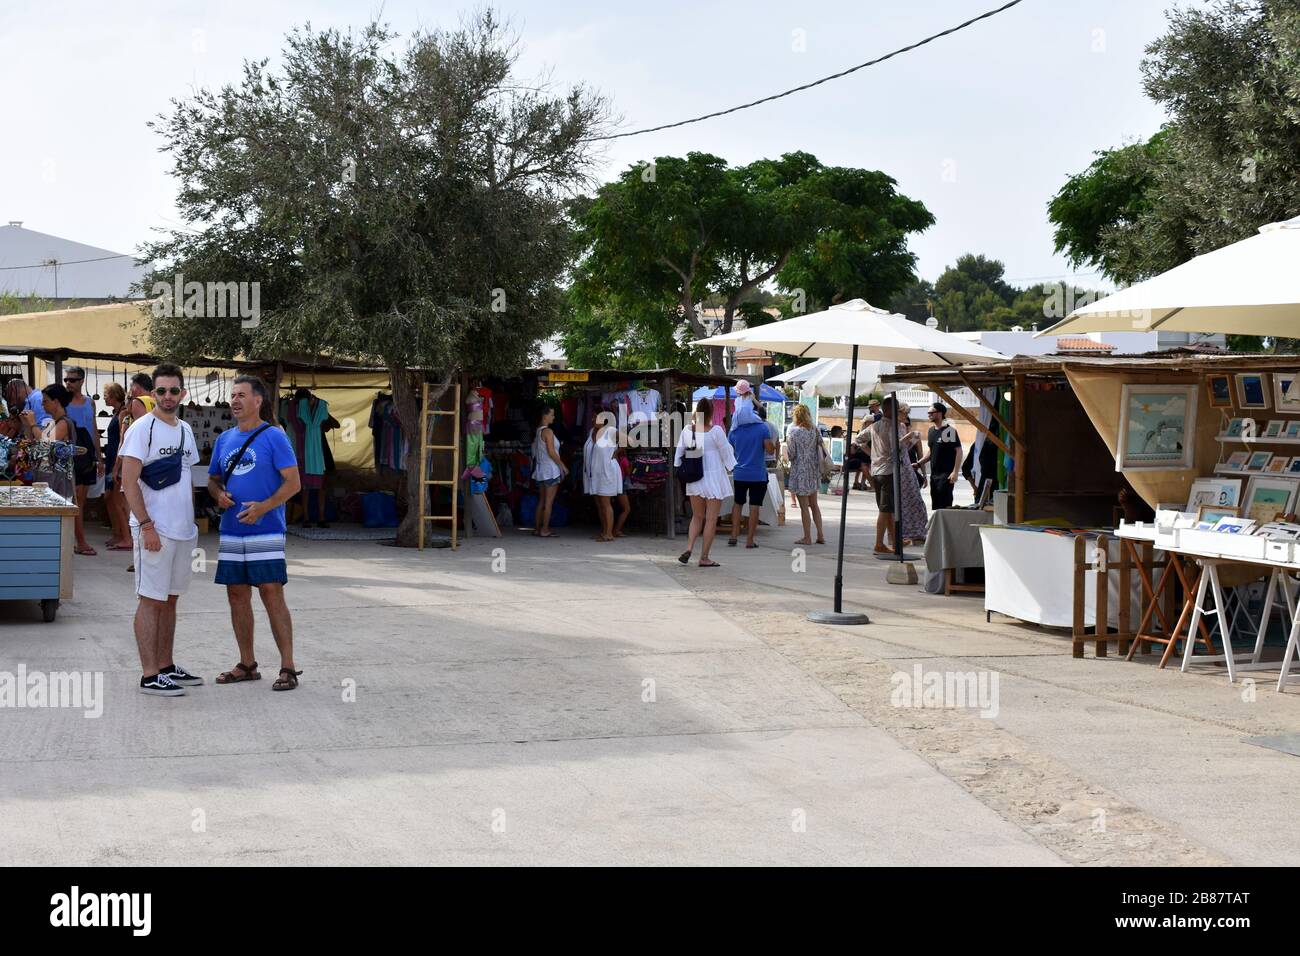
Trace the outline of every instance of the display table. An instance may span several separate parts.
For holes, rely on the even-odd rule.
[[[1282,556],[1275,560],[1224,552],[1242,547],[1242,540],[1231,541],[1202,532],[1155,534],[1150,526],[1121,526],[1116,535],[1131,542],[1157,540],[1169,556],[1169,568],[1190,570],[1179,571],[1186,597],[1174,629],[1168,633],[1162,666],[1169,657],[1177,640],[1183,640],[1182,672],[1193,663],[1224,663],[1231,684],[1240,670],[1272,669],[1276,664],[1261,661],[1264,643],[1273,610],[1281,610],[1291,625],[1278,679],[1278,692],[1283,692],[1300,640],[1300,587],[1293,578],[1300,570],[1300,559],[1293,546],[1281,548]],[[1225,573],[1240,579],[1268,577],[1268,586],[1250,660],[1239,660],[1231,642],[1231,630],[1224,581]],[[1223,653],[1217,653],[1204,619],[1210,617],[1218,620]],[[1196,635],[1207,653],[1195,655],[1196,640],[1185,638],[1182,629],[1186,623],[1186,635]],[[1160,587],[1147,595],[1150,606],[1158,603]],[[1143,614],[1143,625],[1153,616],[1150,609]],[[1206,607],[1207,597],[1212,601],[1212,607]],[[1140,627],[1137,638],[1144,637]]]
[[[1087,628],[1094,628],[1098,656],[1105,656],[1108,641],[1120,641],[1120,652],[1127,651],[1127,639],[1119,630],[1122,616],[1130,618],[1123,625],[1126,630],[1133,628],[1132,598],[1141,596],[1130,583],[1128,599],[1123,599],[1118,568],[1110,566],[1120,558],[1120,542],[1106,536],[1089,533],[1057,533],[1016,525],[985,525],[980,527],[985,573],[985,609],[1039,625],[1073,628],[1074,655],[1082,658]],[[1096,572],[1094,551],[1102,548],[1106,550],[1105,574]],[[1120,602],[1108,599],[1112,593],[1121,597]]]
[[[928,572],[944,572],[944,594],[950,594],[954,591],[984,591],[983,585],[954,584],[953,571],[960,569],[985,567],[979,527],[992,524],[994,519],[993,513],[984,509],[942,509],[932,512],[927,532],[924,556]]]
[[[0,488],[0,600],[39,600],[45,622],[54,621],[61,600],[73,597],[74,522],[77,511],[76,505],[42,485],[28,487],[16,485]]]

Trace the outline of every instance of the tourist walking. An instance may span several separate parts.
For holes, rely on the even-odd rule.
[[[737,546],[742,516],[742,507],[748,505],[749,510],[746,534],[746,548],[757,548],[756,535],[761,509],[767,492],[768,476],[764,455],[773,445],[766,423],[759,417],[752,402],[738,402],[728,439],[733,451],[735,462],[733,473],[733,505],[731,517],[731,529],[728,546]]]
[[[200,460],[191,427],[177,416],[185,395],[182,370],[174,365],[162,364],[153,373],[155,405],[149,414],[135,422],[123,437],[118,455],[122,460],[122,481],[131,515],[136,590],[139,600],[134,625],[143,674],[139,686],[143,693],[164,696],[184,695],[184,685],[202,684],[202,680],[176,664],[173,656],[178,596],[188,590],[197,531],[194,517],[191,469]]]
[[[871,461],[870,470],[878,512],[874,550],[875,554],[889,554],[893,549],[886,545],[886,540],[893,541],[895,526],[895,498],[894,489],[895,451],[898,447],[900,435],[896,397],[889,395],[882,402],[880,418],[870,424]]]
[[[911,430],[910,407],[904,403],[898,405],[898,431],[903,449],[903,467],[899,477],[900,500],[898,504],[899,530],[904,546],[924,540],[927,534],[928,514],[921,492],[921,481],[918,469],[919,453],[916,447],[920,440],[918,435]]]
[[[103,400],[110,410],[104,449],[105,483],[103,498],[112,529],[110,539],[105,543],[109,551],[132,551],[132,544],[125,499],[121,492],[120,465],[117,459],[121,436],[121,425],[120,416],[126,403],[125,389],[117,382],[109,382],[103,390]]]
[[[802,545],[813,544],[812,531],[815,524],[816,543],[825,544],[822,516],[819,504],[819,493],[822,469],[821,459],[825,451],[809,410],[801,404],[795,406],[793,423],[786,436],[786,449],[790,464],[788,489],[795,495],[803,527],[803,537],[794,543]]]
[[[558,442],[551,427],[555,416],[555,408],[544,405],[537,419],[532,448],[533,477],[538,487],[538,502],[534,525],[536,535],[542,537],[556,537],[550,527],[552,509],[560,484],[569,470],[560,457]]]
[[[87,542],[85,534],[85,514],[89,491],[104,474],[105,469],[95,417],[94,402],[83,393],[86,372],[80,366],[70,366],[65,369],[63,384],[72,396],[65,411],[75,428],[75,439],[79,452],[73,459],[73,465],[77,513],[74,520],[75,554],[96,557],[98,552]]]
[[[296,689],[301,671],[295,667],[291,616],[283,593],[287,580],[285,504],[300,491],[300,476],[294,448],[283,430],[263,420],[263,408],[270,408],[270,395],[264,382],[255,375],[239,375],[233,381],[229,406],[237,424],[217,437],[208,471],[208,491],[223,511],[220,526],[219,557],[215,582],[225,586],[240,662],[216,678],[218,685],[261,679],[254,649],[252,590],[255,586],[269,620],[280,658],[280,669],[271,689],[276,692]]]
[[[583,476],[584,492],[594,497],[601,528],[594,540],[605,542],[614,541],[614,524],[612,499],[623,493],[622,472],[615,458],[619,448],[613,414],[602,413],[597,415],[591,431],[584,446],[583,459]]]
[[[46,443],[48,447],[44,460],[34,471],[36,480],[46,482],[53,491],[72,501],[75,495],[74,479],[60,466],[64,459],[75,454],[76,438],[75,425],[65,412],[72,398],[71,393],[61,385],[51,384],[35,394],[42,396],[42,410],[39,419],[27,406],[20,415],[29,438]]]
[[[946,421],[947,406],[940,402],[935,402],[928,414],[931,425],[927,437],[927,449],[920,463],[924,468],[928,463],[931,504],[935,510],[952,508],[955,486],[961,475],[962,447],[956,428]]]
[[[709,556],[716,531],[717,518],[722,503],[732,492],[729,476],[736,463],[733,450],[722,427],[710,425],[713,419],[713,403],[708,397],[699,399],[693,420],[684,428],[677,444],[674,462],[680,476],[686,479],[686,492],[691,502],[691,519],[688,536],[688,548],[678,556],[678,562],[689,564],[697,539],[702,541],[699,567],[719,567]]]

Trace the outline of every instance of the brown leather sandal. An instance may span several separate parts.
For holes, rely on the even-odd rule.
[[[297,688],[299,683],[298,678],[303,672],[301,671],[294,671],[289,668],[281,668],[279,674],[272,687],[272,691],[282,691],[291,690]]]
[[[261,679],[262,675],[257,670],[258,665],[256,661],[246,666],[241,660],[231,671],[221,673],[214,681],[218,684],[227,684]]]

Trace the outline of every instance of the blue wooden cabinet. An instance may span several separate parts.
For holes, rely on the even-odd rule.
[[[72,597],[73,524],[76,506],[51,504],[39,507],[6,506],[0,492],[0,600],[35,600],[40,601],[45,621],[54,620],[60,600]]]

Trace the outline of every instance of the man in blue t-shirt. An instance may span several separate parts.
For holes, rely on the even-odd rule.
[[[296,689],[300,672],[294,666],[291,616],[282,591],[287,581],[285,503],[299,491],[300,481],[295,453],[284,431],[263,421],[262,410],[269,407],[270,398],[265,383],[254,375],[239,375],[233,382],[230,405],[238,426],[218,435],[209,468],[208,491],[223,510],[216,583],[226,585],[240,661],[235,667],[216,678],[219,685],[260,679],[254,652],[254,622],[251,603],[251,590],[255,585],[268,615],[282,664],[272,690]]]
[[[742,506],[749,503],[746,548],[757,548],[755,540],[761,508],[768,485],[768,475],[765,459],[766,452],[776,450],[766,423],[755,412],[752,393],[743,380],[737,388],[738,398],[729,439],[735,453],[736,463],[733,473],[734,492],[731,529],[728,546],[736,546],[740,527]]]

